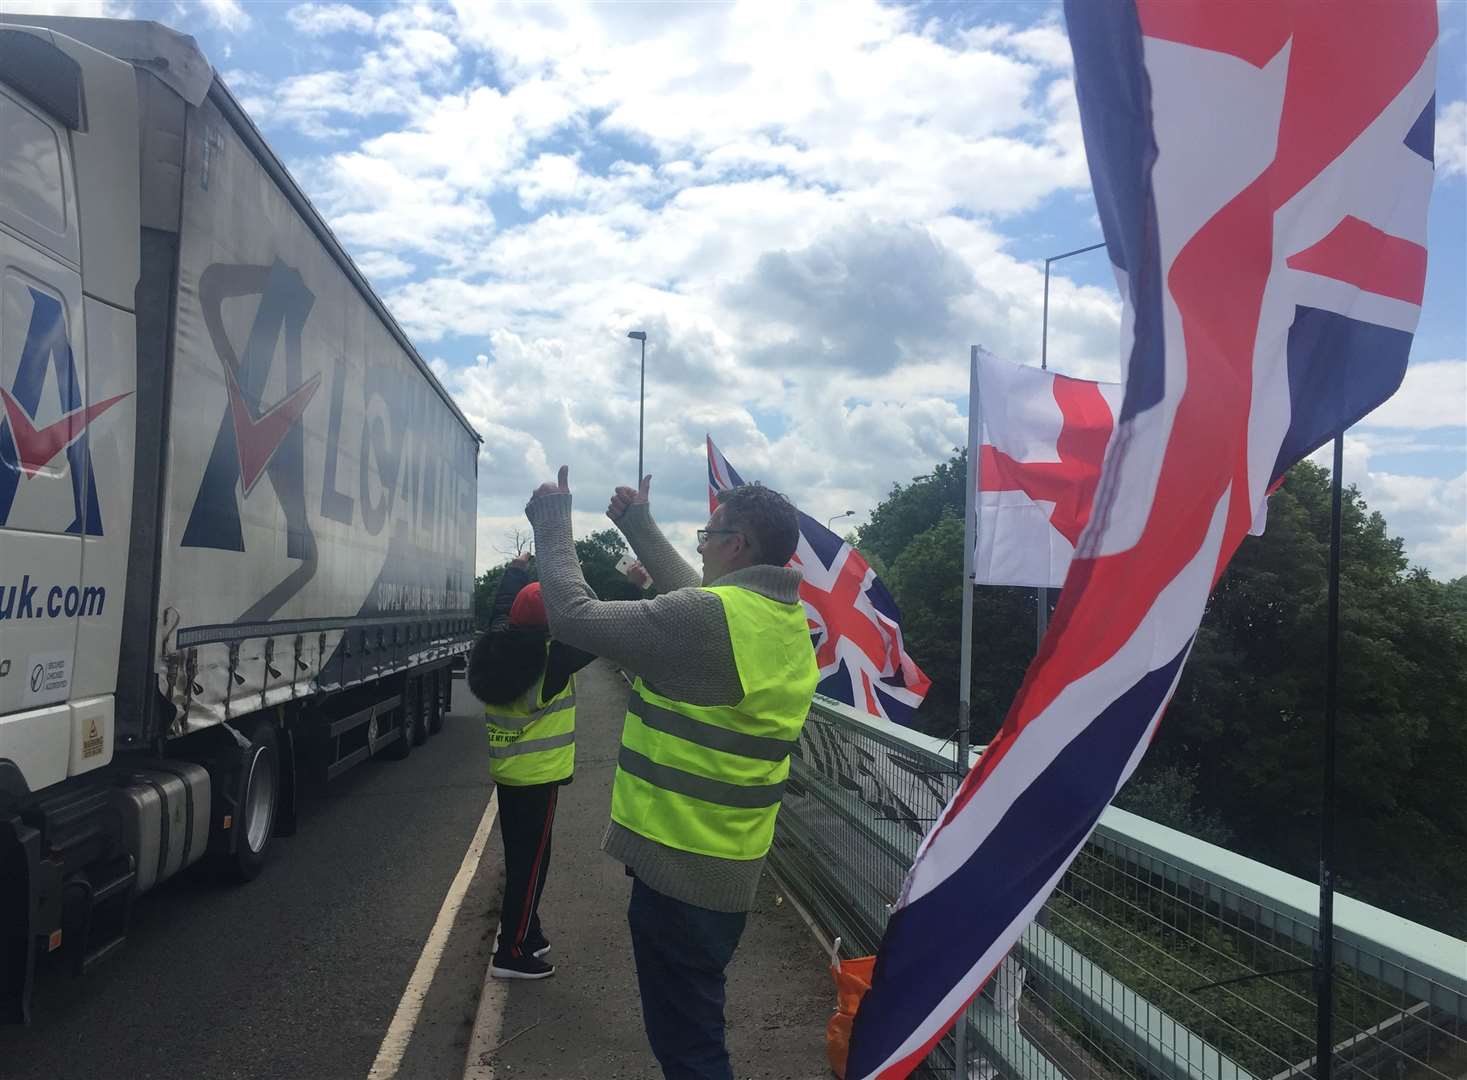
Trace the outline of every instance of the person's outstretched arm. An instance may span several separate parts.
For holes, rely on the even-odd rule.
[[[588,594],[575,552],[571,524],[571,497],[566,483],[567,471],[562,467],[560,483],[541,485],[525,509],[535,534],[540,579],[553,638],[618,663],[657,686],[657,690],[693,704],[738,702],[743,696],[723,606],[715,593],[686,587],[648,600],[601,601]]]
[[[680,555],[667,539],[651,516],[649,497],[651,475],[642,478],[637,491],[624,487],[617,487],[608,505],[607,516],[621,530],[660,593],[668,593],[677,589],[698,587],[702,582],[700,573]]]

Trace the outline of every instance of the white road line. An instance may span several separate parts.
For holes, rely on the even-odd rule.
[[[497,790],[491,795],[475,834],[445,898],[369,1073],[368,1080],[392,1080],[400,1066],[468,888],[475,875],[490,835],[497,812]]]
[[[465,1059],[464,1080],[496,1080],[495,1068],[489,1057],[500,1044],[507,993],[506,982],[492,977],[486,967],[479,1004]]]

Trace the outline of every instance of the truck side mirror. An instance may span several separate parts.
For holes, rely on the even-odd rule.
[[[85,97],[80,64],[50,41],[24,30],[0,29],[0,80],[14,88],[72,131],[86,131]]]

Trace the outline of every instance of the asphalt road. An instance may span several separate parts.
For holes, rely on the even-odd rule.
[[[79,979],[51,967],[39,979],[30,1029],[0,1028],[0,1080],[177,1080],[366,1080],[490,797],[481,715],[450,715],[442,732],[401,762],[367,762],[326,788],[304,792],[298,835],[276,841],[262,876],[244,887],[184,875],[139,900],[127,946],[93,972]],[[499,1080],[652,1080],[661,1074],[646,1044],[625,917],[630,882],[621,866],[600,852],[626,696],[625,684],[610,666],[598,663],[579,674],[576,782],[563,789],[556,821],[553,861],[541,912],[559,971],[545,982],[492,982],[486,1006],[494,1034],[473,1056]],[[827,1077],[823,1033],[834,999],[824,959],[805,926],[767,873],[728,980],[728,1040],[739,1080],[814,1080]],[[397,1080],[462,1080],[497,921],[502,880],[502,847],[496,826],[468,890],[395,1076]]]
[[[40,975],[29,1029],[0,1028],[0,1079],[89,1080],[97,1077],[358,1080],[366,1078],[436,917],[483,814],[490,792],[479,717],[448,717],[443,730],[401,762],[369,761],[328,786],[304,792],[298,834],[276,840],[264,873],[248,886],[230,886],[186,875],[139,899],[126,947],[82,979],[50,967]],[[495,834],[473,883],[398,1076],[460,1078],[498,903],[500,848]]]

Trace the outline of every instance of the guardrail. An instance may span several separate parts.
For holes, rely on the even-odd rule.
[[[935,1049],[923,1067],[928,1076],[1187,1080],[1277,1080],[1313,1074],[1315,1008],[1309,971],[1316,940],[1317,886],[1239,855],[1112,807],[1037,919],[967,1013],[968,1072],[956,1068],[951,1035]],[[771,859],[776,873],[829,937],[842,936],[848,956],[873,953],[917,846],[959,780],[951,745],[866,716],[837,703],[817,698],[793,765]],[[1346,897],[1336,898],[1335,1071],[1353,1080],[1457,1080],[1467,1075],[1467,944]]]

